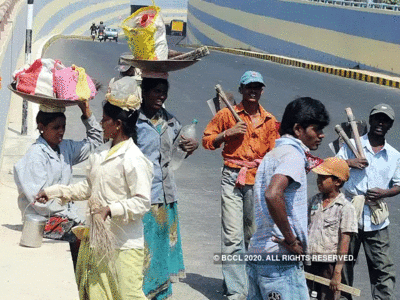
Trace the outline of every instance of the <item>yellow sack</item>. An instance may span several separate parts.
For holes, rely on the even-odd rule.
[[[140,9],[123,21],[121,27],[124,32],[130,49],[135,59],[150,60],[166,60],[168,57],[168,47],[167,43],[165,25],[160,13],[161,9],[155,5],[153,0],[153,6],[144,7]]]
[[[79,98],[79,100],[84,100],[89,99],[91,95],[91,91],[87,78],[86,72],[84,68],[75,66],[75,69],[78,73],[78,81],[76,87],[76,93]]]

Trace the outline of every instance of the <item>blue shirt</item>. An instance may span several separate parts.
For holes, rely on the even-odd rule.
[[[152,184],[151,201],[152,204],[163,203],[172,203],[177,201],[177,190],[173,173],[168,167],[172,157],[172,147],[175,140],[179,135],[182,126],[174,116],[170,114],[163,108],[161,108],[163,117],[165,118],[165,125],[157,126],[155,127],[147,117],[141,111],[137,123],[137,145],[142,152],[153,164],[153,172],[154,176]]]
[[[261,253],[285,254],[289,252],[281,245],[271,240],[273,236],[283,239],[284,238],[278,227],[274,222],[269,212],[265,198],[265,192],[273,176],[279,174],[289,177],[293,180],[285,190],[284,195],[288,220],[294,234],[302,243],[304,249],[307,249],[307,181],[305,168],[306,164],[306,160],[305,151],[309,150],[302,144],[300,140],[290,137],[285,136],[275,141],[276,145],[274,149],[265,155],[257,171],[254,188],[255,202],[255,215],[257,228],[250,241],[249,252]]]
[[[376,188],[389,189],[395,185],[400,185],[400,153],[386,142],[385,142],[384,146],[378,153],[374,153],[368,139],[367,135],[361,136],[361,141],[366,158],[369,164],[366,168],[362,170],[351,168],[350,173],[350,177],[343,187],[344,193],[347,199],[351,201],[352,197],[356,195],[365,195],[368,189]],[[375,231],[387,227],[389,224],[389,219],[378,225],[372,224],[371,219],[371,213],[368,205],[364,205],[363,215],[360,221],[364,231]],[[351,151],[345,144],[339,151],[337,156],[346,160],[355,158],[354,154]]]

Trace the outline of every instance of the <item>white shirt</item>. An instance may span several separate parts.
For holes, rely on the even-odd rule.
[[[374,152],[369,142],[367,134],[361,137],[361,141],[364,153],[369,164],[366,168],[362,170],[351,168],[349,180],[344,184],[343,189],[345,195],[348,200],[351,200],[354,195],[365,195],[368,189],[377,188],[388,189],[395,185],[400,186],[400,153],[386,142],[385,143],[383,148],[377,153]],[[378,225],[372,224],[371,219],[371,213],[368,205],[364,205],[363,215],[360,221],[364,231],[374,231],[382,229],[389,225],[389,219]],[[354,154],[351,151],[345,144],[339,151],[337,155],[339,157],[346,160],[355,158]]]
[[[89,157],[88,170],[87,179],[76,184],[67,186],[63,185],[56,185],[46,188],[45,191],[49,198],[54,198],[58,197],[64,201],[79,200],[85,200],[94,197],[99,204],[104,207],[109,206],[111,211],[111,219],[107,219],[107,224],[116,237],[118,242],[116,246],[119,249],[144,248],[142,216],[150,209],[150,201],[151,185],[153,173],[153,165],[142,153],[130,138],[114,153],[107,157],[112,142],[108,142]],[[90,210],[88,205],[86,216],[87,216],[86,224],[90,226]]]

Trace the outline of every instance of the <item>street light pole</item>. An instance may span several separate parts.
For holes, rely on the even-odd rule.
[[[31,60],[32,31],[33,17],[33,8],[34,0],[27,0],[27,20],[26,33],[25,54],[25,64],[30,64]],[[26,99],[23,99],[22,116],[22,122],[21,135],[27,135],[27,127],[28,107],[28,103]]]

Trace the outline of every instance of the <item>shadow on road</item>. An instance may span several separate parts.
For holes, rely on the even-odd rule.
[[[187,273],[186,278],[181,280],[181,281],[202,294],[203,294],[206,299],[223,300],[228,299],[223,295],[222,288],[222,279],[213,278],[209,277],[205,277],[201,275],[192,273]]]

